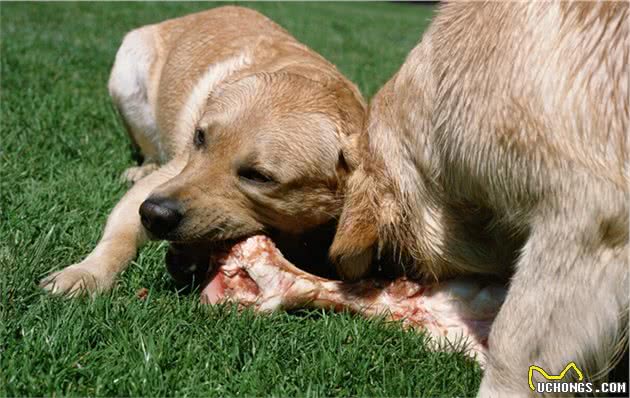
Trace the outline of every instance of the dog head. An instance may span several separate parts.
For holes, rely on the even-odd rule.
[[[341,212],[346,177],[355,158],[352,141],[362,126],[365,111],[362,99],[349,88],[347,83],[339,81],[322,82],[285,72],[255,74],[221,84],[210,95],[201,117],[189,137],[187,164],[179,175],[156,189],[142,205],[140,211],[144,225],[154,237],[176,242],[223,241],[238,239],[260,233],[276,233],[296,236],[335,220]]]

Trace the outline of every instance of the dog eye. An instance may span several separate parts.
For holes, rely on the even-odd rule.
[[[268,184],[277,182],[274,179],[252,167],[243,167],[238,170],[238,175],[241,179],[251,183],[262,184]]]
[[[205,139],[205,133],[202,129],[198,128],[195,130],[194,137],[194,145],[197,149],[205,145],[206,140]]]

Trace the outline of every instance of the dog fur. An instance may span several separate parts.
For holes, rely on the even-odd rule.
[[[117,54],[109,82],[109,91],[133,141],[144,156],[144,163],[125,172],[124,177],[135,183],[110,214],[103,236],[93,252],[81,262],[51,275],[42,281],[43,287],[56,294],[93,293],[110,289],[116,277],[135,256],[138,249],[150,236],[179,243],[176,252],[183,245],[199,246],[199,242],[229,240],[263,232],[277,235],[286,241],[299,241],[312,230],[335,221],[341,210],[346,176],[352,159],[352,141],[362,129],[366,107],[358,89],[331,64],[263,15],[246,8],[226,6],[139,28],[127,34]],[[178,226],[157,236],[144,229],[138,211],[147,198],[167,198],[181,209],[182,219]]]
[[[627,342],[628,302],[628,99],[630,42],[628,3],[500,2],[462,2],[443,5],[420,43],[414,48],[401,68],[371,101],[366,131],[360,138],[360,165],[349,177],[344,208],[330,253],[341,275],[348,279],[360,278],[370,271],[376,257],[384,267],[393,258],[394,265],[415,276],[440,279],[465,273],[510,277],[509,294],[490,332],[488,365],[478,395],[486,397],[529,396],[527,374],[529,365],[539,365],[551,374],[559,374],[569,361],[575,361],[589,381],[601,380]]]

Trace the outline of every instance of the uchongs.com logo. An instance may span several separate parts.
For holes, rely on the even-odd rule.
[[[585,381],[583,373],[580,369],[574,362],[569,362],[561,373],[557,375],[551,375],[539,366],[533,365],[529,366],[528,378],[529,386],[531,390],[537,393],[543,393],[547,394],[552,393],[601,393],[624,394],[628,391],[626,383],[616,382],[605,382],[596,386],[591,382]],[[570,370],[573,370],[576,375],[576,381],[562,381]],[[544,381],[540,381],[534,382],[533,376],[535,370],[543,377]]]

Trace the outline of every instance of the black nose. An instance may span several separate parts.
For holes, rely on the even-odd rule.
[[[141,204],[139,211],[141,217],[141,221],[145,228],[158,238],[163,238],[179,224],[182,218],[182,214],[179,209],[180,207],[177,201],[170,199],[155,197],[150,197]]]

